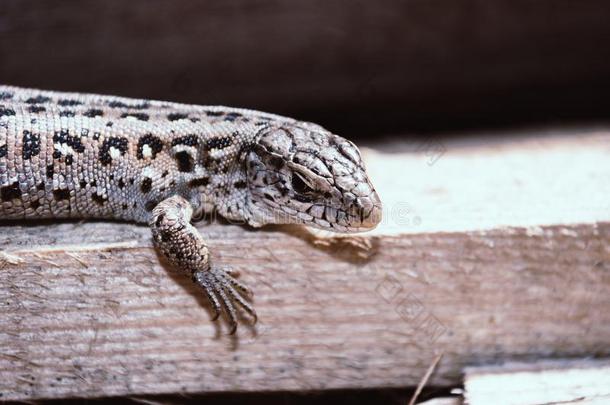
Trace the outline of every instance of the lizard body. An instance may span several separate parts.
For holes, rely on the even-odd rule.
[[[110,218],[149,224],[157,247],[173,266],[188,274],[203,290],[212,304],[217,318],[222,310],[228,315],[232,333],[236,327],[236,304],[256,319],[256,312],[245,298],[251,291],[235,278],[231,270],[218,266],[211,261],[206,241],[190,223],[194,216],[215,211],[224,218],[257,227],[271,223],[297,223],[340,232],[362,231],[373,227],[380,221],[381,203],[366,174],[358,149],[350,142],[314,124],[257,111],[217,106],[202,106],[88,94],[68,93],[0,86],[0,219],[73,218]]]

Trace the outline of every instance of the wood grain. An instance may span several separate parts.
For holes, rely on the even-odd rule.
[[[430,165],[431,148],[380,144],[365,156],[385,204],[386,221],[378,231],[360,236],[334,237],[293,227],[270,227],[254,230],[237,225],[199,223],[199,228],[209,240],[217,260],[242,270],[242,280],[253,288],[260,321],[254,328],[242,324],[236,337],[226,336],[226,324],[210,321],[209,306],[188,280],[159,264],[146,227],[123,223],[75,222],[0,225],[0,251],[22,260],[4,260],[0,273],[0,399],[24,399],[197,392],[335,389],[353,387],[397,387],[417,385],[437,354],[444,353],[427,385],[448,386],[461,383],[463,367],[506,361],[610,355],[610,212],[608,205],[610,132],[600,129],[530,132],[490,144],[484,134],[463,142],[436,140],[446,151]],[[411,204],[410,210],[392,212],[392,207],[403,200]],[[394,164],[406,164],[397,176]]]

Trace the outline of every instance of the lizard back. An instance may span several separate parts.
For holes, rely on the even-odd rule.
[[[241,179],[238,158],[253,141],[257,132],[275,122],[293,122],[291,119],[256,111],[218,106],[199,106],[165,102],[86,94],[42,91],[0,85],[0,219],[57,218],[113,218],[146,222],[156,204],[171,195],[178,194],[190,200],[194,207],[210,209],[232,188],[239,187]],[[235,211],[239,211],[239,200],[231,189]]]

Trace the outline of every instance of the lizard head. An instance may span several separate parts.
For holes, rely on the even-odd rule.
[[[271,223],[296,223],[339,232],[356,232],[374,228],[381,221],[381,202],[366,173],[360,153],[354,144],[314,124],[299,122],[266,129],[246,157],[247,181],[249,190],[250,222],[255,225]]]

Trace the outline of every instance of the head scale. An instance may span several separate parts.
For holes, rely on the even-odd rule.
[[[299,122],[266,129],[246,157],[247,180],[249,191],[249,205],[253,223],[259,225],[267,223],[298,223],[338,232],[355,232],[374,228],[381,221],[381,202],[366,173],[359,151],[354,144],[313,124]]]

